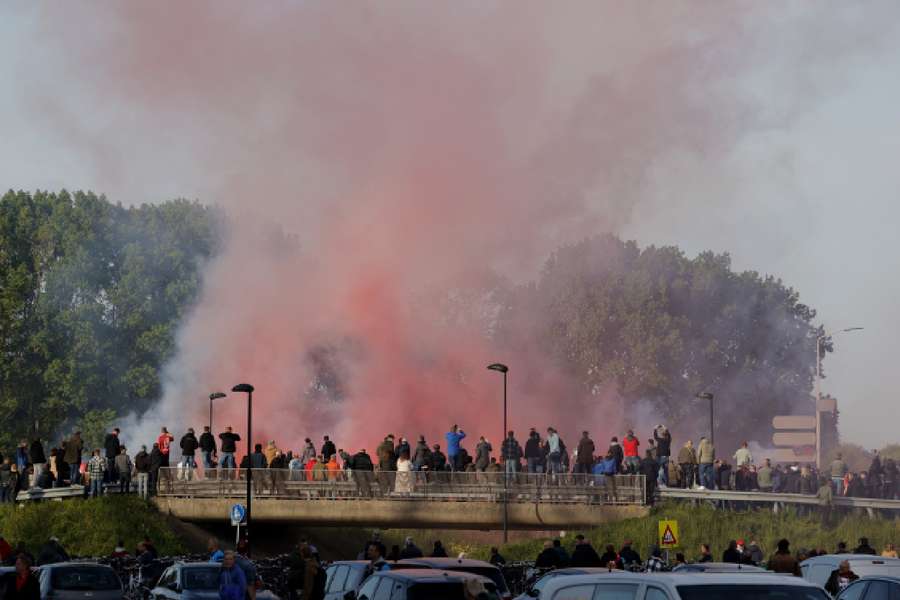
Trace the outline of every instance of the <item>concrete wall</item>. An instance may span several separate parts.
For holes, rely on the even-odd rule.
[[[381,500],[318,500],[254,499],[252,507],[254,521],[294,523],[312,526],[349,526],[466,529],[502,529],[504,505],[491,502],[449,502]],[[641,506],[610,506],[575,504],[536,504],[515,503],[509,505],[509,528],[514,529],[550,530],[588,527],[600,523],[648,515],[648,508]],[[185,521],[204,522],[229,520],[230,507],[239,500],[222,498],[206,499],[171,497],[156,497],[155,501],[160,510]]]

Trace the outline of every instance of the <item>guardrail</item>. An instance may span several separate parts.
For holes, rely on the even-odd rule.
[[[506,480],[503,472],[417,472],[371,471],[307,472],[282,469],[252,469],[252,493],[254,497],[271,498],[353,500],[368,499],[502,502],[505,493],[509,502],[533,503],[644,504],[646,500],[644,475],[601,476],[568,474],[559,475],[515,473]],[[246,471],[242,469],[218,469],[208,471],[171,467],[160,470],[156,491],[159,496],[184,496],[196,498],[243,497],[246,492]]]
[[[789,504],[812,505],[820,505],[817,496],[810,495],[787,493],[734,491],[730,490],[708,490],[673,488],[664,488],[659,491],[662,498],[752,503],[763,503],[776,505]],[[891,500],[842,496],[835,496],[832,501],[832,506],[873,510],[900,510],[900,500]]]

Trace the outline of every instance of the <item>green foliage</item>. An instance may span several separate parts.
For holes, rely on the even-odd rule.
[[[92,429],[126,411],[144,412],[160,395],[160,368],[173,353],[175,328],[198,294],[201,265],[215,253],[218,215],[204,205],[180,200],[125,209],[91,193],[9,192],[0,199],[0,420],[5,424],[0,434],[0,449],[9,449],[19,438],[47,437],[78,427]]]
[[[103,443],[105,436],[111,427],[111,424],[116,415],[115,411],[111,409],[106,409],[102,410],[89,410],[80,420],[80,428],[82,432],[82,439],[88,452],[94,449],[103,447]]]
[[[134,496],[108,496],[95,499],[31,503],[21,507],[8,504],[0,505],[1,534],[12,544],[24,541],[28,549],[36,554],[41,545],[51,536],[56,536],[72,556],[95,556],[108,555],[120,539],[125,542],[125,547],[133,550],[144,536],[148,536],[162,554],[177,554],[184,551],[183,544],[167,525],[165,519],[153,505]]]
[[[766,440],[771,433],[771,417],[777,414],[811,413],[816,338],[821,330],[811,325],[816,312],[799,301],[799,294],[776,279],[753,272],[733,272],[729,255],[706,252],[690,259],[676,247],[640,247],[612,236],[601,236],[559,249],[547,262],[538,282],[515,289],[501,314],[497,340],[514,348],[539,339],[554,361],[588,392],[619,397],[629,417],[636,419],[638,412],[653,414],[684,434],[706,433],[696,415],[708,409],[693,396],[700,391],[714,392],[718,407],[716,423],[717,438],[735,447],[721,449],[729,453],[744,439]]]
[[[755,539],[767,558],[775,551],[778,539],[785,538],[789,540],[794,551],[817,548],[833,552],[839,541],[846,541],[852,548],[860,537],[867,537],[876,549],[900,539],[900,519],[870,519],[863,514],[850,514],[835,520],[832,526],[826,528],[818,514],[802,515],[791,509],[774,515],[769,509],[744,512],[716,510],[709,506],[693,507],[686,503],[671,503],[654,508],[650,516],[600,525],[589,531],[582,531],[601,552],[606,544],[613,544],[618,550],[626,539],[630,539],[644,558],[648,554],[649,546],[656,544],[658,521],[662,519],[673,519],[678,521],[681,539],[678,551],[684,552],[689,561],[698,558],[700,543],[710,543],[714,558],[718,560],[730,540],[743,538],[748,544]],[[542,548],[542,538],[526,542],[510,544],[501,551],[507,560],[534,560]],[[476,545],[470,548],[471,556],[486,559],[489,555],[489,545]],[[571,538],[563,542],[570,549],[574,544],[574,532],[570,532]]]

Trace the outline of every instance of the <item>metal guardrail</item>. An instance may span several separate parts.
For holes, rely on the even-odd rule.
[[[501,472],[441,472],[347,471],[310,473],[280,469],[252,469],[252,491],[254,498],[272,498],[348,500],[371,499],[406,501],[413,500],[502,502],[505,491],[505,474]],[[509,476],[507,496],[510,503],[642,504],[646,501],[643,475],[619,475],[612,477],[569,474],[554,475],[517,473]],[[156,490],[158,495],[199,498],[242,497],[246,494],[246,471],[235,469],[200,470],[171,467],[160,469]]]
[[[819,505],[819,501],[816,496],[810,495],[787,493],[755,492],[724,490],[708,490],[673,488],[664,488],[659,491],[661,498],[703,500],[743,502],[752,503]],[[900,510],[900,500],[893,500],[840,496],[834,496],[831,506],[853,508],[895,510]]]

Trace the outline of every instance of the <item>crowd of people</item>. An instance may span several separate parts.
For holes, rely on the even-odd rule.
[[[827,504],[836,495],[892,499],[900,496],[900,467],[891,459],[882,460],[876,452],[868,471],[851,472],[840,454],[820,473],[811,465],[756,462],[746,441],[728,458],[719,457],[711,440],[701,436],[696,445],[690,439],[676,449],[669,429],[659,424],[643,444],[631,429],[621,438],[613,436],[604,452],[585,430],[570,450],[556,429],[548,427],[543,435],[532,427],[522,443],[511,430],[497,448],[484,436],[479,437],[471,453],[466,447],[467,433],[456,424],[444,435],[444,445],[428,442],[421,434],[415,441],[392,434],[385,435],[371,456],[364,448],[352,454],[339,447],[326,435],[318,448],[308,437],[299,449],[281,449],[274,440],[256,446],[238,461],[236,457],[240,435],[229,426],[215,436],[207,425],[198,436],[191,427],[178,440],[164,426],[151,446],[143,445],[133,456],[121,442],[118,427],[106,433],[102,448],[91,449],[88,455],[80,432],[76,432],[46,453],[42,440],[22,441],[13,454],[0,460],[0,501],[11,501],[20,490],[33,486],[48,488],[83,483],[93,497],[100,494],[111,484],[124,493],[133,489],[146,498],[156,488],[161,468],[178,467],[179,477],[192,478],[201,466],[204,473],[231,472],[239,468],[279,470],[285,479],[325,481],[347,476],[347,472],[392,472],[391,485],[402,491],[408,488],[412,472],[467,472],[505,474],[545,474],[551,482],[594,481],[616,474],[644,474],[648,499],[652,499],[658,487],[671,487],[791,493],[817,495]]]

